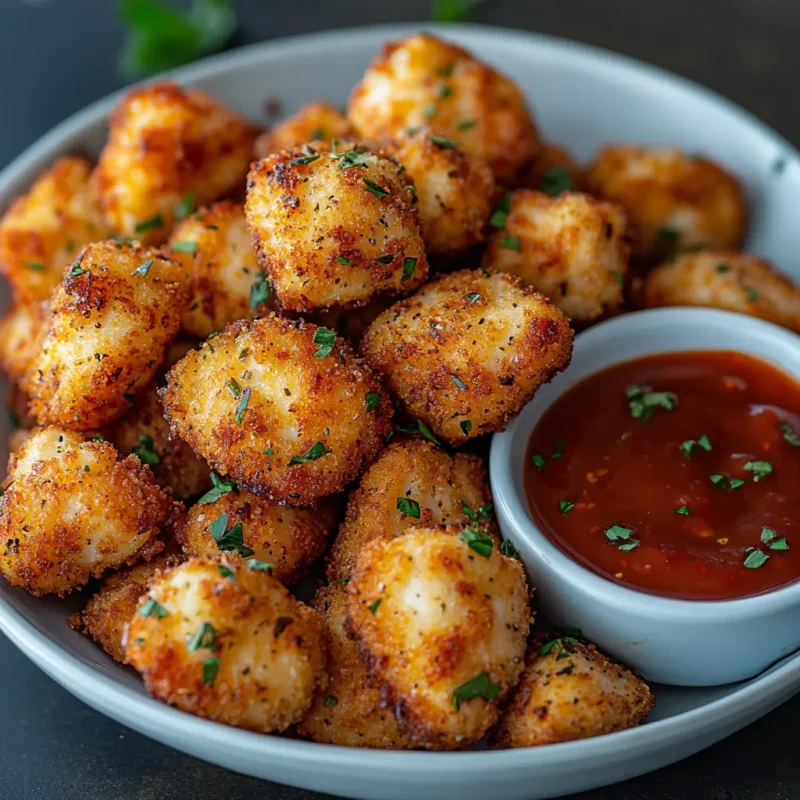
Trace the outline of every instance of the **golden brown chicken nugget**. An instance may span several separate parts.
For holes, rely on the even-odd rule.
[[[261,134],[255,142],[255,157],[259,159],[271,154],[300,145],[316,141],[330,142],[334,139],[343,139],[353,136],[353,131],[347,119],[339,109],[324,101],[315,101],[302,106],[296,113],[283,120],[271,129]]]
[[[24,391],[30,387],[32,366],[40,352],[48,329],[49,319],[49,301],[36,301],[32,303],[19,303],[12,306],[0,319],[0,366],[12,382]]]

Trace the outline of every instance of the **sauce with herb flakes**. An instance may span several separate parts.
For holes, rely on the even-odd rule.
[[[525,485],[530,508],[543,533],[574,560],[607,579],[648,593],[689,600],[724,600],[760,594],[800,579],[800,383],[758,358],[727,351],[694,351],[646,357],[618,364],[585,379],[560,397],[545,413],[532,433],[526,458]]]

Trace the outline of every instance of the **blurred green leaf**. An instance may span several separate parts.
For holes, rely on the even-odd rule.
[[[482,0],[434,0],[431,12],[431,20],[438,22],[455,22],[464,20],[469,14]]]
[[[122,17],[130,29],[120,59],[120,70],[125,77],[134,78],[172,68],[184,64],[222,48],[234,33],[237,23],[231,0],[193,0],[191,9],[187,12],[180,11],[159,0],[123,0],[120,7]]]

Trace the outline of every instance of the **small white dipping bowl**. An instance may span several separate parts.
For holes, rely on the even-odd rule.
[[[491,448],[490,469],[492,490],[501,532],[514,543],[526,565],[542,611],[559,626],[580,628],[585,636],[650,681],[685,686],[712,686],[750,678],[800,647],[800,581],[758,596],[726,601],[684,601],[650,594],[613,583],[579,565],[548,539],[533,520],[524,492],[523,469],[530,433],[549,406],[571,386],[604,368],[638,357],[679,351],[730,350],[757,356],[800,380],[800,337],[774,325],[744,315],[707,309],[670,308],[633,313],[599,324],[576,337],[573,359],[568,369],[540,391],[505,432],[495,435]]]

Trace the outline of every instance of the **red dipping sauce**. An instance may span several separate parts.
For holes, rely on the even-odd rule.
[[[653,356],[622,363],[587,378],[565,393],[547,410],[532,433],[526,457],[525,483],[529,506],[542,532],[574,560],[605,578],[648,593],[689,600],[724,600],[761,594],[800,579],[800,383],[757,358],[733,352],[697,351]]]

